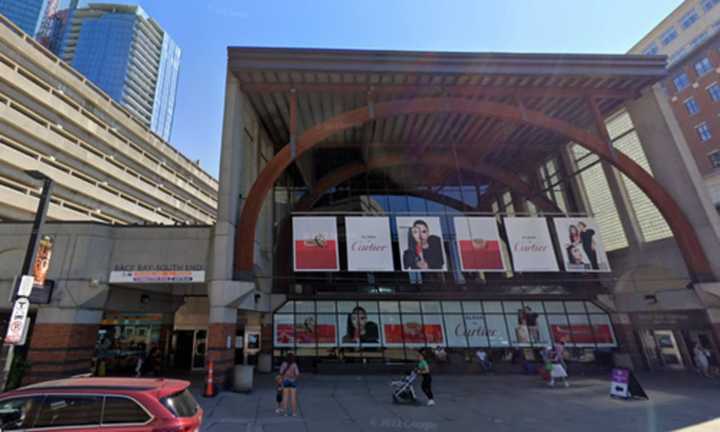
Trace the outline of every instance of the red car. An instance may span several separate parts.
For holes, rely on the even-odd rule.
[[[187,388],[191,385],[188,381],[162,379],[108,378],[70,378],[31,385],[0,395],[0,431],[20,430],[41,430],[84,431],[101,429],[108,432],[196,432],[200,429],[203,412]]]

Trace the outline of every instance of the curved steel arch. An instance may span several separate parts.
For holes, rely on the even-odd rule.
[[[325,139],[336,133],[362,124],[370,120],[403,114],[420,113],[451,112],[499,118],[508,121],[551,130],[595,153],[607,161],[633,181],[653,202],[669,224],[693,281],[713,280],[711,268],[694,229],[680,207],[655,179],[640,166],[621,152],[612,152],[609,144],[598,136],[559,119],[553,118],[543,113],[501,103],[485,101],[474,101],[462,98],[440,97],[383,102],[374,104],[372,118],[369,107],[363,107],[340,114],[305,131],[298,139],[294,157],[298,157]],[[265,198],[276,181],[293,161],[290,146],[286,145],[267,164],[257,178],[248,194],[236,230],[234,255],[236,272],[251,272],[253,268],[253,258],[256,224]]]
[[[509,187],[513,191],[524,196],[542,210],[549,212],[562,212],[555,203],[543,196],[535,194],[530,185],[523,181],[513,173],[483,162],[473,162],[459,157],[457,161],[450,157],[439,155],[428,155],[417,161],[409,160],[401,155],[386,155],[371,159],[366,163],[357,162],[348,164],[341,167],[321,178],[315,185],[312,190],[302,197],[296,206],[296,210],[309,210],[321,197],[324,192],[355,176],[372,170],[397,166],[415,164],[439,166],[458,167],[471,172],[476,172],[499,182]],[[465,203],[461,203],[468,207],[472,208]]]

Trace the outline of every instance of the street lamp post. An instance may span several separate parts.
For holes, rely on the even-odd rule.
[[[16,283],[13,288],[12,302],[17,302],[19,295],[30,295],[18,292],[20,285],[20,281],[23,276],[28,276],[32,277],[34,272],[34,263],[43,225],[45,221],[50,200],[49,199],[53,183],[53,180],[39,171],[35,170],[28,170],[24,172],[32,178],[43,182],[41,193],[25,255],[19,276]],[[0,390],[4,390],[11,367],[13,357],[14,345],[3,344],[0,356],[0,365],[4,365],[0,379]],[[26,297],[21,297],[20,300],[25,302],[29,309],[29,304]],[[11,320],[8,325],[12,323],[12,315]]]

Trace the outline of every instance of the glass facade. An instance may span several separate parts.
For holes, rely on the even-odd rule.
[[[471,354],[478,349],[495,352],[495,357],[502,357],[518,349],[541,349],[561,340],[569,347],[584,350],[608,349],[618,346],[608,314],[593,303],[585,301],[539,301],[421,300],[321,300],[294,300],[286,303],[276,310],[273,317],[273,344],[277,358],[287,351],[293,351],[299,356],[351,361],[358,359],[390,362],[415,360],[417,349],[445,347],[451,352]]]
[[[69,11],[70,17],[60,21],[49,43],[55,53],[69,63],[118,102],[122,104],[142,122],[165,141],[169,140],[172,128],[179,71],[181,50],[168,34],[138,6],[117,6],[98,4],[91,4],[86,8]]]
[[[72,64],[75,68],[101,88],[113,98],[119,101],[123,98],[128,67],[130,47],[132,43],[136,16],[132,14],[115,13],[92,18],[85,18],[80,33],[74,59]]]
[[[12,21],[26,33],[34,37],[37,33],[45,16],[49,0],[0,0],[0,14],[4,15]]]
[[[162,46],[159,70],[155,94],[151,124],[151,129],[165,140],[169,142],[173,123],[175,102],[179,72],[181,51],[174,41],[165,33]]]

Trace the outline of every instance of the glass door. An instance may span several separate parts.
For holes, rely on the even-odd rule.
[[[194,332],[193,342],[192,361],[192,370],[201,370],[205,368],[205,363],[207,347],[207,329],[195,329]]]
[[[672,369],[684,369],[685,367],[675,336],[671,330],[656,330],[653,332],[658,347],[663,365],[667,368]]]

